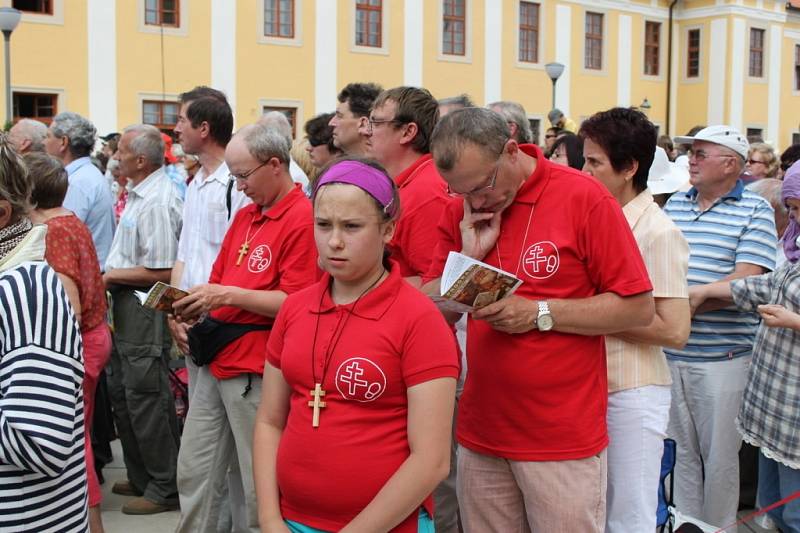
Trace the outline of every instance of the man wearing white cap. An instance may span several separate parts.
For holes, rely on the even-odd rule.
[[[719,527],[735,523],[738,503],[739,471],[738,455],[741,439],[734,425],[746,379],[758,318],[754,313],[743,313],[721,301],[707,301],[697,307],[696,287],[720,280],[731,280],[764,273],[775,268],[776,233],[773,209],[766,200],[745,188],[740,178],[750,148],[746,137],[731,126],[720,125],[704,128],[692,137],[676,137],[675,143],[692,143],[690,159],[690,188],[689,192],[673,194],[664,210],[683,232],[690,246],[688,279],[693,316],[689,341],[683,349],[665,349],[673,381],[669,433],[677,442],[677,457],[674,499],[681,512]]]

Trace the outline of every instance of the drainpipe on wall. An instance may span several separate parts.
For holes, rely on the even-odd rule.
[[[672,0],[669,7],[668,33],[667,68],[667,86],[666,109],[665,130],[667,135],[671,135],[671,124],[670,120],[671,114],[671,99],[672,77],[672,56],[673,48],[672,44],[673,40],[673,12],[678,0]]]

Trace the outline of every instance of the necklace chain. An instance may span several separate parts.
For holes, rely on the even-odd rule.
[[[343,320],[341,330],[338,321],[332,339],[331,345],[326,351],[323,361],[323,368],[321,378],[318,382],[316,376],[316,350],[315,350],[320,321],[322,303],[327,292],[327,289],[323,291],[320,299],[312,344],[312,356],[311,360],[312,370],[312,377],[314,384],[318,383],[324,386],[324,381],[335,349],[344,332],[348,321],[354,312],[357,305],[363,296],[378,284],[387,270],[383,269],[379,276],[362,292],[354,302],[350,309],[346,309],[347,313]],[[342,321],[341,316],[339,321]]]
[[[522,260],[522,256],[525,250],[524,249],[527,242],[528,235],[531,224],[535,206],[535,202],[531,207],[528,220],[520,249],[519,255],[514,276],[519,278],[519,271]],[[500,255],[499,245],[500,235],[495,243],[495,249],[500,270],[505,270],[503,267]]]

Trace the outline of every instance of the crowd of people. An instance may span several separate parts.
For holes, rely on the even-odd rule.
[[[637,108],[598,111],[579,125],[555,108],[540,148],[521,104],[503,100],[478,108],[466,94],[438,100],[423,88],[350,83],[339,92],[336,109],[305,122],[303,139],[294,140],[286,115],[275,111],[235,130],[232,110],[224,93],[202,85],[182,94],[174,133],[138,123],[99,139],[91,121],[70,111],[58,114],[49,126],[24,118],[0,138],[0,491],[0,531],[102,532],[102,455],[97,420],[110,408],[128,476],[111,490],[129,497],[121,512],[138,516],[180,509],[179,532],[581,532],[636,533],[654,531],[664,439],[677,441],[673,498],[680,513],[731,532],[747,486],[759,488],[750,505],[764,507],[800,491],[800,365],[794,356],[800,348],[800,145],[782,152],[727,125],[699,126],[680,138],[659,137],[656,126]],[[521,279],[516,291],[468,313],[456,313],[439,298],[452,251]],[[160,281],[183,291],[166,312],[143,305],[143,294]],[[800,503],[795,499],[768,512],[782,532],[800,532]],[[189,412],[176,407],[171,381],[175,366],[187,367]]]

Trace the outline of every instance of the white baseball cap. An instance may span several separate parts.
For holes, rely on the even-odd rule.
[[[664,149],[660,147],[656,147],[655,157],[649,171],[647,185],[652,194],[667,194],[676,192],[689,181],[689,174],[687,169],[669,161],[668,157]]]
[[[674,138],[674,142],[678,144],[690,144],[696,141],[704,141],[724,146],[734,151],[747,160],[750,147],[746,137],[739,132],[736,128],[726,125],[708,126],[698,132],[693,136],[679,136]]]

